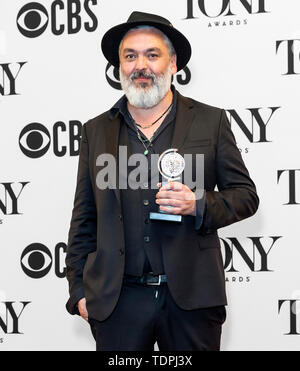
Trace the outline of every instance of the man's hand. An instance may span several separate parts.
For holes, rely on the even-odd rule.
[[[160,205],[160,210],[171,214],[190,215],[196,216],[196,201],[194,192],[192,192],[190,188],[183,184],[175,181],[170,181],[162,187],[160,182],[157,184],[160,189],[156,196],[156,203]],[[167,207],[168,205],[173,207]]]
[[[78,304],[78,309],[82,318],[87,321],[88,321],[88,313],[86,307],[86,300],[87,299],[83,298],[78,302],[77,306]]]

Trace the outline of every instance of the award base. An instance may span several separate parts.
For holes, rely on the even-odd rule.
[[[161,212],[150,212],[149,215],[150,220],[170,221],[173,222],[182,222],[182,215],[170,214],[165,213]]]

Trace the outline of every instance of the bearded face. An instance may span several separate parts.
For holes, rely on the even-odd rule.
[[[136,107],[145,109],[153,107],[159,103],[166,95],[170,88],[173,74],[177,72],[176,63],[176,55],[170,56],[168,47],[161,32],[150,30],[131,30],[124,37],[120,46],[120,80],[122,88],[130,104]]]
[[[127,79],[127,76],[123,74],[120,68],[120,79],[122,88],[130,104],[136,107],[145,109],[150,108],[157,105],[165,96],[168,92],[171,84],[172,76],[171,63],[165,73],[156,74],[152,72],[144,70],[134,71]]]

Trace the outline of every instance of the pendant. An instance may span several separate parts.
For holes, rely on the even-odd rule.
[[[149,151],[148,150],[147,148],[144,152],[144,155],[147,155]]]

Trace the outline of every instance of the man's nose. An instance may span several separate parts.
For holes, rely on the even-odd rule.
[[[141,70],[146,69],[147,67],[147,60],[145,56],[141,55],[139,56],[138,57],[136,61],[136,69]]]

